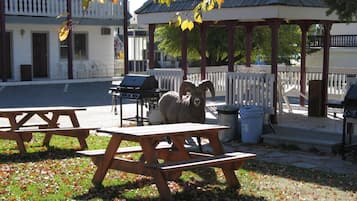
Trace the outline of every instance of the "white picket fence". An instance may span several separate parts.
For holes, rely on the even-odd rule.
[[[228,72],[226,80],[226,93],[225,100],[226,104],[231,105],[235,105],[242,106],[251,105],[263,107],[265,113],[273,114],[274,110],[273,103],[273,93],[274,83],[275,79],[273,74],[259,73],[246,73],[232,72]]]
[[[215,90],[221,92],[225,92],[226,104],[233,104],[241,106],[246,105],[252,105],[264,107],[265,112],[269,113],[273,113],[273,91],[274,75],[264,73],[253,73],[219,72],[217,77],[215,72],[207,72],[208,75],[207,79],[212,81],[214,84]],[[158,82],[160,89],[179,91],[179,88],[182,82],[183,72],[181,69],[152,69],[147,71],[148,75],[154,75]],[[188,74],[188,79],[196,83],[200,82],[200,78],[195,74]]]
[[[206,68],[206,79],[210,80],[213,84],[215,89],[215,92],[217,96],[225,96],[226,94],[226,74],[228,70],[228,66],[221,66],[217,67],[212,67]],[[201,75],[200,68],[188,68],[187,79],[192,81],[195,83],[199,83],[201,80]]]
[[[215,67],[206,67],[206,79],[211,80],[215,88],[216,96],[225,96],[226,104],[247,105],[251,105],[262,106],[265,110],[265,112],[270,113],[274,111],[273,106],[273,93],[274,75],[270,74],[270,66],[254,66],[249,68],[241,66],[235,66],[235,72],[228,72],[227,66],[219,66]],[[340,100],[344,98],[349,77],[353,77],[356,81],[357,70],[348,68],[330,68],[329,73],[328,90],[329,98]],[[300,68],[296,67],[278,66],[278,92],[283,96],[300,96]],[[147,71],[150,75],[154,75],[159,82],[159,87],[163,89],[178,91],[182,82],[183,72],[181,69],[162,69],[158,68]],[[310,80],[322,80],[322,70],[317,68],[307,68],[306,77],[306,88],[308,93],[308,84]],[[197,83],[201,80],[200,68],[188,68],[187,79]],[[279,101],[282,100],[280,96]]]
[[[158,68],[154,69],[151,69],[147,71],[147,74],[152,75],[154,75],[158,82],[158,87],[161,89],[180,92],[179,91],[179,89],[183,80],[183,71],[180,69],[166,68],[168,69],[162,68]]]

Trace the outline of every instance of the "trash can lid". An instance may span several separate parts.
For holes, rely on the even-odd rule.
[[[218,108],[216,109],[218,113],[225,114],[237,114],[239,109],[239,106],[235,105],[221,105],[216,107]]]
[[[240,112],[241,114],[250,113],[263,113],[264,111],[263,107],[259,106],[249,105],[244,106],[240,107]]]

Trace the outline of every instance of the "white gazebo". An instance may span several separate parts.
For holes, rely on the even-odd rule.
[[[205,79],[206,65],[206,59],[205,55],[206,49],[206,30],[208,26],[226,26],[227,30],[229,47],[228,54],[229,55],[228,68],[230,72],[234,71],[234,47],[233,45],[235,26],[243,26],[246,31],[246,66],[251,66],[252,32],[255,26],[270,26],[272,37],[271,44],[272,48],[271,61],[271,73],[275,75],[275,79],[273,91],[273,106],[275,109],[271,118],[272,123],[277,123],[276,113],[277,103],[277,67],[279,30],[279,26],[283,24],[296,24],[300,26],[302,34],[301,55],[301,75],[300,79],[301,89],[301,93],[306,93],[306,63],[305,59],[306,53],[306,45],[307,31],[312,24],[322,24],[324,29],[324,34],[323,45],[324,43],[323,68],[322,100],[321,109],[326,117],[327,113],[327,94],[329,66],[330,32],[333,23],[339,22],[336,14],[326,15],[328,8],[322,0],[309,1],[311,0],[292,0],[288,1],[284,0],[260,0],[256,1],[246,0],[225,0],[221,8],[210,11],[203,14],[203,23],[198,25],[200,29],[201,43],[201,79]],[[170,7],[156,3],[151,0],[148,1],[140,8],[136,12],[139,24],[149,25],[149,68],[154,68],[154,36],[155,26],[159,24],[167,24],[179,12],[184,16],[191,13],[193,8],[201,1],[183,0],[172,1]],[[182,60],[181,67],[184,72],[184,79],[186,79],[187,69],[187,31],[182,31]],[[300,102],[305,102],[302,96]]]

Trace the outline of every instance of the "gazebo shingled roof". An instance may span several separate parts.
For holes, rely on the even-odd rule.
[[[266,19],[280,19],[297,21],[298,20],[314,20],[318,21],[321,20],[338,21],[338,16],[334,14],[327,16],[326,12],[328,8],[323,0],[225,0],[221,9],[215,9],[209,12],[203,13],[203,21],[213,21],[234,20],[238,20],[242,22],[263,21]],[[194,7],[201,1],[199,0],[180,0],[172,1],[170,6],[159,4],[150,0],[145,2],[142,7],[135,11],[138,16],[138,24],[165,24],[169,21],[172,20],[177,12],[185,13],[186,12],[191,12]]]
[[[299,1],[293,0],[225,0],[223,4],[222,3],[222,8],[226,8],[249,7],[264,6],[277,5],[292,6],[303,7],[320,7],[327,8],[326,4],[321,0],[297,0]],[[155,12],[165,12],[178,11],[191,10],[201,1],[195,0],[177,0],[170,3],[172,4],[168,7],[164,5],[159,4],[152,1],[147,1],[142,7],[135,11],[136,14],[142,14]]]

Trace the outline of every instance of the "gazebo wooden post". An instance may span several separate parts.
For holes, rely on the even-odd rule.
[[[156,28],[155,24],[149,24],[149,69],[153,69],[155,65],[155,57],[154,50],[155,52],[154,43],[154,36],[155,28]]]
[[[124,73],[125,75],[129,73],[129,69],[128,52],[128,0],[123,0],[123,17],[124,19],[123,24],[124,46]]]
[[[252,44],[252,32],[254,27],[255,26],[251,24],[247,24],[245,25],[244,25],[246,33],[245,44],[246,52],[245,56],[246,62],[246,67],[251,67],[251,60]]]
[[[308,31],[311,24],[309,23],[303,22],[298,24],[300,28],[302,33],[301,38],[301,53],[300,72],[300,93],[305,95],[306,93],[306,53],[307,35],[307,31]],[[303,106],[305,105],[305,99],[304,97],[300,95],[300,105]]]
[[[186,80],[187,78],[187,30],[185,30],[184,32],[183,30],[181,37],[182,37],[182,41],[180,42],[182,42],[181,53],[181,67],[184,73],[183,78],[183,80]]]
[[[272,19],[274,20],[269,20],[268,23],[271,29],[271,44],[272,48],[271,57],[271,73],[274,74],[275,78],[273,90],[273,109],[274,107],[273,115],[271,115],[270,119],[271,123],[277,124],[277,84],[278,78],[277,80],[278,72],[278,61],[277,63],[278,57],[278,48],[279,36],[278,38],[280,23],[281,25],[281,20],[277,19]]]
[[[72,30],[72,7],[71,0],[67,0],[67,25],[69,29],[69,31],[67,39],[68,52],[67,53],[67,58],[68,66],[67,64],[68,71],[67,73],[68,79],[73,79],[73,55]]]
[[[206,35],[207,25],[203,22],[200,26],[200,30],[201,48],[201,80],[207,79],[206,78],[206,64],[207,66],[206,57]]]
[[[1,40],[0,47],[0,72],[2,76],[2,81],[5,82],[7,81],[7,74],[5,65],[5,47],[6,41],[5,34],[6,36],[5,15],[5,1],[0,0],[0,42]]]
[[[330,45],[330,39],[331,37],[330,32],[332,27],[332,23],[330,22],[325,22],[323,25],[324,29],[323,36],[324,34],[323,43],[323,50],[324,48],[323,57],[323,62],[322,85],[322,100],[321,109],[323,116],[327,117],[327,112],[328,92],[328,83],[329,65]]]
[[[228,72],[234,72],[234,50],[235,52],[234,43],[235,25],[235,23],[231,21],[228,21],[226,24],[227,28],[228,40]]]

